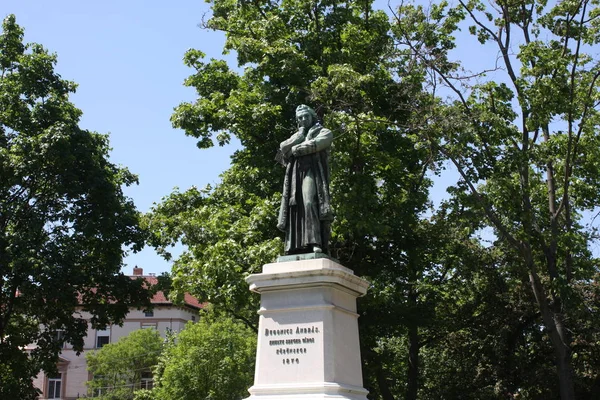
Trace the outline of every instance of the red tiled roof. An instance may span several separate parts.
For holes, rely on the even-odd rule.
[[[184,298],[184,305],[196,309],[201,309],[209,303],[200,303],[195,297],[188,293],[185,293]],[[173,302],[168,299],[162,291],[157,291],[151,300],[151,304],[173,305]],[[142,278],[151,285],[156,285],[158,281],[157,277],[153,275],[142,275],[143,271],[141,268],[136,268],[140,274],[129,275],[131,279]],[[78,301],[80,305],[82,302],[82,296],[80,292],[78,295]],[[16,296],[18,297],[23,294],[17,289]],[[93,292],[96,288],[92,288]]]
[[[188,293],[185,293],[184,298],[184,305],[191,307],[195,309],[202,309],[206,303],[200,303],[195,297]],[[151,303],[154,304],[173,305],[173,302],[168,299],[162,291],[158,291],[151,300]],[[150,285],[157,285],[158,281],[157,277],[152,275],[132,275],[130,276],[132,279],[139,278],[143,278]]]

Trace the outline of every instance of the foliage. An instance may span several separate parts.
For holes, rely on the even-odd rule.
[[[88,387],[94,398],[109,399],[133,399],[134,391],[140,388],[142,373],[148,373],[157,365],[163,346],[163,340],[156,329],[140,329],[132,332],[127,336],[123,337],[116,343],[105,344],[101,349],[85,354],[89,373],[94,377],[88,383]]]
[[[155,400],[155,399],[151,390],[147,390],[143,389],[142,390],[138,390],[134,392],[134,400]]]
[[[598,79],[600,68],[590,49],[599,40],[597,0],[565,1],[548,6],[544,1],[494,2],[489,8],[477,1],[432,4],[429,10],[403,2],[393,17],[372,9],[372,3],[294,0],[245,2],[212,0],[212,13],[203,26],[226,33],[225,51],[237,52],[238,70],[219,60],[205,60],[202,51],[189,50],[183,61],[197,71],[184,82],[197,90],[198,100],[178,106],[172,117],[173,124],[198,140],[198,148],[227,143],[233,134],[244,147],[232,157],[232,165],[217,187],[171,194],[144,219],[152,234],[151,243],[167,257],[166,246],[181,240],[190,250],[174,262],[175,292],[189,291],[254,326],[257,305],[242,279],[281,252],[281,239],[274,225],[283,174],[273,160],[277,145],[294,130],[294,107],[302,102],[314,106],[325,126],[334,131],[331,190],[336,216],[332,229],[332,255],[373,284],[368,294],[359,304],[365,383],[373,398],[439,398],[451,394],[462,396],[466,387],[473,398],[542,397],[561,395],[563,399],[591,396],[600,385],[594,352],[598,338],[594,277],[599,269],[587,246],[597,233],[583,218],[598,206]],[[494,46],[499,66],[471,73],[451,58],[462,28],[484,46]],[[451,198],[427,220],[428,168],[438,169],[443,159],[451,162],[461,178],[449,191]],[[493,228],[494,241],[488,249],[478,241],[478,231]],[[548,378],[551,368],[557,368],[559,380]]]
[[[258,306],[256,300],[251,298],[242,278],[249,272],[256,272],[258,266],[274,257],[281,246],[280,238],[267,240],[267,232],[272,232],[275,225],[269,226],[269,221],[275,222],[275,216],[268,214],[276,205],[274,197],[264,198],[254,195],[246,195],[232,182],[232,190],[224,185],[218,188],[207,198],[208,189],[202,190],[192,188],[183,193],[175,192],[155,208],[151,216],[146,218],[153,230],[160,226],[161,232],[155,232],[154,244],[160,239],[162,249],[168,244],[173,244],[180,239],[190,250],[175,261],[171,277],[175,296],[181,297],[186,291],[193,294],[202,301],[208,301],[215,305],[228,311],[242,320],[252,321]],[[223,181],[228,181],[230,176],[235,180],[232,174],[225,175]],[[189,279],[191,275],[197,280],[195,285]],[[247,307],[249,303],[254,305],[254,311]],[[158,251],[170,257],[163,249]],[[202,271],[201,275],[194,271]],[[253,322],[248,322],[251,327]]]
[[[160,362],[156,370],[155,388],[149,393],[140,393],[140,396],[149,396],[153,399],[169,400],[206,399],[222,400],[229,399],[241,399],[248,396],[247,390],[252,384],[254,373],[254,364],[256,352],[256,334],[242,323],[223,316],[217,318],[206,315],[197,323],[188,322],[184,330],[171,340],[160,358]],[[136,396],[136,400],[141,400],[145,398]]]
[[[366,350],[381,335],[395,335],[403,329],[396,324],[408,307],[405,292],[423,272],[428,264],[415,262],[412,276],[408,268],[407,249],[420,242],[413,235],[421,214],[427,207],[427,193],[430,182],[425,173],[435,160],[426,148],[415,148],[415,135],[403,126],[411,96],[420,91],[421,76],[404,74],[405,55],[393,48],[388,15],[372,9],[371,2],[344,2],[295,0],[244,2],[217,0],[211,2],[213,12],[204,27],[226,32],[225,51],[236,51],[239,69],[234,69],[221,60],[205,60],[201,50],[189,50],[183,61],[196,72],[184,82],[197,90],[197,101],[179,105],[172,117],[173,126],[198,139],[198,148],[227,143],[234,135],[244,147],[233,155],[231,166],[217,186],[171,193],[145,217],[145,222],[152,233],[150,242],[168,258],[167,247],[180,240],[189,250],[174,262],[173,281],[176,293],[189,292],[242,320],[256,329],[258,298],[249,292],[244,278],[282,253],[282,234],[275,229],[284,172],[273,160],[279,144],[295,130],[294,110],[298,104],[305,103],[315,108],[324,126],[334,131],[331,193],[336,215],[332,228],[331,253],[343,264],[373,282],[374,289],[361,303],[364,326],[383,325],[386,329],[368,329],[363,331],[363,354],[372,354],[371,366],[381,364],[380,355]],[[376,382],[368,381],[369,391],[377,392]],[[376,311],[383,304],[386,312]]]
[[[81,129],[77,124],[82,113],[68,99],[69,93],[75,92],[76,84],[62,79],[54,70],[56,55],[48,53],[40,44],[23,44],[23,30],[11,15],[4,19],[0,36],[0,360],[0,397],[28,399],[35,395],[31,380],[41,369],[54,373],[59,352],[65,341],[81,352],[88,322],[75,311],[90,311],[92,328],[120,322],[131,306],[147,306],[149,294],[140,280],[132,280],[120,273],[124,251],[131,246],[138,250],[143,243],[143,236],[138,224],[138,214],[131,200],[123,195],[121,186],[134,184],[137,178],[127,170],[108,162],[109,145],[107,136]],[[21,349],[30,344],[36,345],[28,355]],[[64,332],[63,340],[55,340],[58,329]]]
[[[552,346],[558,378],[558,392],[563,400],[590,396],[600,383],[598,375],[592,378],[577,360],[582,357],[592,361],[595,348],[588,340],[600,333],[588,330],[590,320],[598,318],[591,311],[586,296],[598,271],[597,260],[590,252],[589,243],[597,238],[597,229],[586,221],[585,216],[596,211],[600,201],[598,160],[600,156],[598,129],[600,124],[599,93],[600,60],[592,49],[599,41],[598,1],[565,1],[549,4],[544,1],[493,2],[488,6],[476,0],[460,1],[455,7],[441,1],[426,12],[422,7],[406,4],[398,9],[394,31],[397,46],[410,52],[416,62],[430,70],[429,94],[422,98],[419,119],[411,122],[420,127],[422,143],[450,160],[460,175],[459,183],[452,189],[454,210],[472,209],[484,226],[492,227],[496,238],[494,247],[506,253],[510,263],[503,277],[511,291],[527,282],[530,297],[535,299],[538,314],[528,340],[532,357],[539,357],[545,348],[544,342]],[[484,49],[490,46],[498,56],[495,67],[471,72],[463,70],[461,63],[452,59],[460,29],[466,27]],[[547,381],[540,378],[520,393],[532,398],[546,397]],[[539,338],[535,329],[545,333]]]
[[[443,249],[445,257],[454,257],[456,261],[447,260],[442,264],[448,271],[438,290],[444,300],[436,303],[435,324],[426,338],[427,342],[422,348],[422,369],[420,397],[426,399],[463,397],[468,399],[525,397],[530,398],[553,398],[557,390],[556,380],[552,375],[553,362],[551,349],[538,325],[539,314],[527,290],[527,281],[508,278],[514,261],[505,256],[504,250],[495,247],[483,248],[474,240],[453,241],[452,247]],[[542,389],[537,397],[527,393],[531,388]]]

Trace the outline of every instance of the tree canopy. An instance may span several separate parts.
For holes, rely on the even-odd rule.
[[[82,112],[69,101],[68,96],[76,90],[76,84],[61,78],[54,70],[57,58],[38,44],[23,44],[23,31],[12,14],[4,19],[0,36],[0,360],[0,397],[28,399],[35,395],[31,380],[40,370],[55,371],[58,355],[65,342],[72,344],[75,350],[81,350],[89,322],[77,312],[90,311],[92,328],[120,322],[131,306],[146,306],[149,302],[149,294],[141,280],[132,280],[120,272],[124,252],[129,248],[139,249],[143,243],[143,233],[139,226],[139,217],[132,201],[123,194],[122,186],[136,183],[136,177],[127,170],[108,162],[109,145],[107,136],[81,129],[78,125]],[[30,344],[35,346],[28,355],[21,349]]]
[[[588,216],[597,212],[600,201],[598,160],[600,156],[599,136],[600,60],[594,49],[600,39],[597,1],[567,1],[550,4],[544,1],[493,2],[488,5],[476,0],[460,1],[455,7],[442,2],[425,11],[421,6],[403,5],[398,9],[394,31],[397,45],[408,50],[415,60],[430,71],[430,79],[418,122],[423,143],[452,163],[460,175],[459,183],[451,189],[454,210],[469,208],[480,217],[478,228],[491,226],[497,239],[493,245],[510,255],[512,265],[505,279],[513,285],[527,283],[529,297],[535,300],[537,310],[534,321],[553,351],[558,378],[554,393],[559,392],[562,399],[582,398],[597,390],[600,377],[589,370],[598,334],[589,330],[589,323],[598,319],[597,306],[590,301],[598,276],[598,259],[591,253],[590,246],[597,238],[597,229]],[[465,64],[453,59],[453,51],[459,44],[456,37],[460,28],[467,28],[483,48],[492,48],[497,57],[495,66],[488,70],[465,71]],[[525,314],[522,321],[531,319]]]
[[[135,391],[141,388],[142,379],[145,375],[152,379],[152,370],[157,364],[163,348],[163,339],[157,329],[139,329],[132,332],[127,336],[121,338],[118,342],[105,345],[100,349],[86,354],[87,369],[93,378],[87,384],[93,398],[109,399],[133,399]]]
[[[172,193],[143,219],[152,232],[151,243],[168,258],[167,246],[180,240],[189,248],[174,264],[174,290],[190,292],[254,326],[257,303],[242,279],[283,251],[275,220],[284,173],[273,160],[278,144],[294,130],[294,108],[301,103],[310,104],[334,135],[331,192],[336,215],[332,228],[331,254],[373,284],[368,294],[359,304],[362,353],[366,386],[373,398],[557,398],[589,398],[600,389],[597,354],[598,330],[598,261],[589,249],[598,232],[584,218],[598,211],[598,79],[600,67],[592,50],[598,41],[598,5],[595,0],[565,1],[553,5],[542,1],[492,2],[489,6],[477,1],[431,4],[429,9],[404,2],[388,13],[373,9],[372,3],[295,0],[241,2],[229,0],[212,0],[212,14],[202,24],[226,34],[225,52],[236,52],[237,67],[220,60],[206,60],[201,50],[188,50],[183,61],[196,71],[184,83],[196,89],[198,100],[177,106],[171,122],[198,140],[198,148],[227,143],[233,134],[244,147],[232,156],[232,165],[217,186]],[[461,30],[483,46],[494,46],[491,70],[473,71],[454,56]],[[449,164],[458,172],[459,181],[449,188],[449,198],[435,210],[429,209],[430,174]],[[480,230],[492,229],[492,242],[486,247],[479,239]]]
[[[177,400],[212,399],[216,400],[239,399],[248,397],[248,389],[253,383],[256,349],[256,335],[248,326],[227,316],[216,316],[212,314],[204,314],[198,323],[188,322],[184,330],[172,337],[162,354],[155,372],[155,388],[149,393],[140,393],[136,399]]]
[[[200,148],[226,143],[234,134],[244,147],[233,155],[231,168],[222,175],[222,182],[216,186],[173,193],[147,215],[145,221],[152,234],[150,242],[168,258],[167,246],[180,240],[189,250],[173,262],[173,283],[176,291],[187,291],[243,320],[256,329],[258,298],[250,293],[243,277],[260,271],[262,265],[275,259],[282,252],[282,238],[275,226],[284,172],[274,159],[279,144],[295,130],[294,110],[301,102],[313,106],[325,126],[334,132],[331,189],[336,216],[333,226],[331,252],[343,264],[374,283],[372,292],[361,304],[363,316],[363,352],[374,367],[381,365],[382,355],[369,349],[382,337],[397,334],[404,329],[400,321],[408,307],[404,292],[429,264],[416,262],[419,252],[407,253],[408,248],[420,241],[412,234],[419,222],[419,216],[427,209],[428,169],[436,160],[427,148],[416,148],[413,134],[403,126],[412,96],[420,91],[420,76],[398,79],[404,68],[405,56],[394,49],[389,18],[384,12],[373,10],[370,2],[318,2],[296,1],[245,3],[212,1],[213,14],[205,23],[208,28],[226,32],[225,51],[237,52],[238,70],[219,60],[206,60],[200,50],[189,50],[183,61],[197,71],[184,82],[198,91],[198,101],[180,104],[172,117],[173,125],[196,137]],[[377,394],[377,386],[387,386],[386,379],[376,383],[376,373],[369,371],[370,390]],[[415,315],[422,311],[421,307],[411,306]],[[410,259],[415,268],[406,269]]]

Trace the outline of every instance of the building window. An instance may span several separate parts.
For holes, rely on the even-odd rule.
[[[195,322],[196,320],[196,316],[194,315],[191,316],[191,321]]]
[[[48,389],[47,398],[50,399],[61,399],[61,395],[62,377],[60,373],[55,376],[49,376],[48,379]]]
[[[141,328],[144,329],[157,329],[157,323],[141,323]]]
[[[145,317],[154,317],[154,311],[152,310],[145,310],[144,313]]]
[[[65,336],[65,331],[62,329],[57,329],[54,333],[54,340],[57,342],[62,344],[64,340]]]
[[[149,390],[153,388],[153,377],[151,372],[147,371],[143,372],[142,371],[141,379],[140,388],[143,389]]]
[[[96,348],[100,348],[109,343],[110,343],[110,328],[106,328],[106,329],[97,331],[96,344]]]
[[[62,348],[66,348],[67,342],[66,344],[65,337],[65,330],[61,329],[57,329],[54,333],[54,342],[58,343],[61,347]]]

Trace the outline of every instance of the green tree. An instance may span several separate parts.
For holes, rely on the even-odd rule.
[[[163,347],[163,340],[156,329],[139,329],[122,338],[118,342],[105,345],[101,349],[91,352],[86,355],[88,370],[93,379],[88,382],[88,388],[93,396],[104,399],[133,399],[136,388],[140,389],[142,374],[149,374],[157,364]]]
[[[537,305],[537,326],[553,350],[558,379],[553,387],[563,400],[588,397],[599,378],[588,370],[599,331],[589,331],[589,321],[596,319],[589,296],[598,267],[597,259],[590,252],[589,244],[598,237],[596,228],[586,222],[585,213],[596,212],[600,203],[599,138],[599,91],[600,61],[594,49],[600,39],[598,2],[594,0],[564,1],[548,4],[544,1],[494,1],[488,6],[477,0],[459,1],[455,7],[448,7],[446,1],[434,6],[427,12],[421,7],[406,5],[399,7],[394,28],[397,45],[412,53],[416,62],[428,68],[432,79],[428,98],[422,99],[420,119],[413,122],[420,127],[423,143],[452,162],[461,177],[453,192],[457,207],[473,209],[493,229],[497,239],[495,246],[511,255],[512,266],[505,279],[515,282],[528,282],[530,297]],[[452,58],[460,27],[468,29],[481,45],[491,47],[498,56],[492,71],[464,72],[461,63]]]
[[[183,331],[176,335],[162,354],[156,372],[155,386],[151,393],[141,393],[136,398],[143,399],[147,397],[164,400],[180,400],[211,399],[218,400],[241,399],[248,396],[247,390],[253,383],[256,348],[256,337],[255,332],[239,321],[223,316],[216,318],[205,314],[198,323],[188,323]]]
[[[481,223],[470,210],[460,213],[450,204],[444,204],[435,219],[439,231],[444,231],[439,240],[445,241],[445,246],[438,247],[437,259],[441,271],[435,280],[423,280],[425,284],[430,283],[434,285],[434,295],[439,297],[434,309],[435,317],[423,336],[421,351],[422,366],[420,380],[419,397],[427,399],[449,398],[482,399],[501,399],[521,396],[525,398],[552,398],[555,394],[552,374],[553,362],[551,351],[539,326],[537,309],[527,290],[527,281],[510,276],[517,264],[512,254],[501,247],[491,246],[485,248],[471,232]]]
[[[331,253],[346,266],[373,282],[374,289],[360,303],[363,327],[381,324],[385,329],[363,331],[363,354],[371,359],[370,366],[381,365],[379,353],[367,351],[381,337],[398,334],[398,317],[408,307],[404,290],[428,265],[414,262],[415,276],[408,276],[406,250],[419,242],[412,235],[427,204],[428,180],[425,173],[434,161],[426,147],[415,148],[415,135],[404,127],[411,97],[420,90],[421,77],[418,73],[406,74],[404,53],[396,51],[390,33],[390,18],[382,11],[374,10],[370,1],[349,2],[296,0],[243,2],[216,0],[211,2],[213,13],[205,23],[206,27],[224,32],[227,38],[224,51],[236,51],[239,73],[221,60],[205,60],[202,51],[189,50],[183,61],[197,71],[184,82],[198,91],[198,101],[180,104],[171,118],[174,125],[197,139],[200,148],[227,143],[233,134],[244,147],[233,155],[231,168],[223,174],[221,183],[215,187],[172,193],[145,218],[152,233],[151,243],[168,258],[167,246],[181,240],[189,249],[173,263],[173,285],[179,293],[187,291],[245,321],[256,330],[258,297],[249,292],[244,279],[283,252],[281,233],[275,229],[284,172],[274,161],[276,150],[295,128],[294,109],[301,102],[313,106],[326,127],[334,132],[331,191],[336,215],[333,225]],[[375,394],[390,392],[384,387],[393,376],[376,381],[370,372],[366,386]],[[375,311],[384,304],[386,312]]]
[[[36,395],[31,381],[41,369],[53,373],[63,342],[70,342],[76,350],[81,350],[89,322],[76,312],[81,310],[90,312],[92,327],[100,327],[121,321],[131,306],[148,304],[149,295],[141,280],[132,280],[120,272],[124,252],[129,246],[139,249],[143,242],[143,234],[138,225],[138,214],[131,200],[123,195],[121,186],[135,183],[137,178],[124,168],[117,167],[108,161],[109,144],[107,136],[78,128],[81,111],[68,101],[68,95],[75,91],[76,85],[59,77],[54,71],[56,55],[48,53],[40,44],[23,44],[23,30],[11,15],[4,19],[0,36],[0,361],[0,397],[27,399]],[[30,344],[36,347],[28,354],[21,349]],[[56,335],[60,329],[65,335]]]

